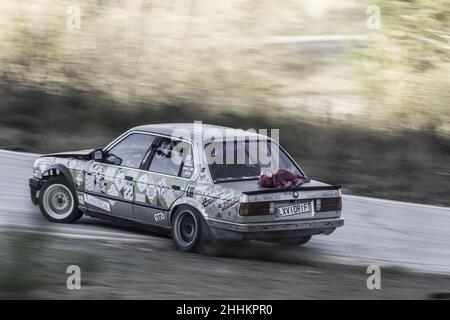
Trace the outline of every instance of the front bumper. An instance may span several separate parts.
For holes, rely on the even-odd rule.
[[[211,219],[208,220],[208,224],[216,238],[226,240],[249,240],[253,239],[258,240],[265,240],[289,238],[322,234],[331,234],[335,229],[344,225],[344,218],[337,218],[314,220],[265,223],[249,223],[245,224]]]
[[[31,200],[34,205],[37,205],[39,201],[38,198],[38,192],[40,189],[42,185],[42,181],[40,179],[34,178],[30,178],[29,181],[30,192]]]

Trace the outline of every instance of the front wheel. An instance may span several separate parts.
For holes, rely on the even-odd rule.
[[[172,227],[171,232],[172,238],[178,250],[186,252],[196,252],[201,250],[210,242],[210,230],[204,220],[196,210],[186,206],[181,206],[174,214],[172,221]]]
[[[39,197],[39,203],[40,209],[45,218],[52,222],[68,223],[72,223],[80,219],[83,214],[78,208],[78,204],[74,193],[70,188],[65,178],[59,176],[47,180],[42,187]]]

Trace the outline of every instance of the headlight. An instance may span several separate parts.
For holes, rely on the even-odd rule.
[[[42,178],[42,174],[41,169],[39,164],[39,160],[36,160],[33,166],[33,176],[36,178],[40,179]]]

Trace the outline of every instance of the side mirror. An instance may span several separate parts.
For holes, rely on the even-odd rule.
[[[93,152],[93,160],[100,162],[102,162],[104,159],[104,153],[102,149],[98,149]]]
[[[118,157],[113,154],[107,154],[105,159],[106,163],[114,165],[119,166],[122,164],[122,159]]]

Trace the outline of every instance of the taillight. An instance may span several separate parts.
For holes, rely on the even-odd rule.
[[[320,212],[321,210],[321,199],[316,199],[315,202],[315,210],[316,212]]]
[[[342,210],[342,199],[341,197],[337,197],[335,198],[326,198],[316,199],[315,202],[315,211],[318,212],[334,211],[338,211]]]
[[[254,203],[241,203],[239,212],[241,216],[250,216],[269,215],[270,213],[270,202],[258,202]]]

